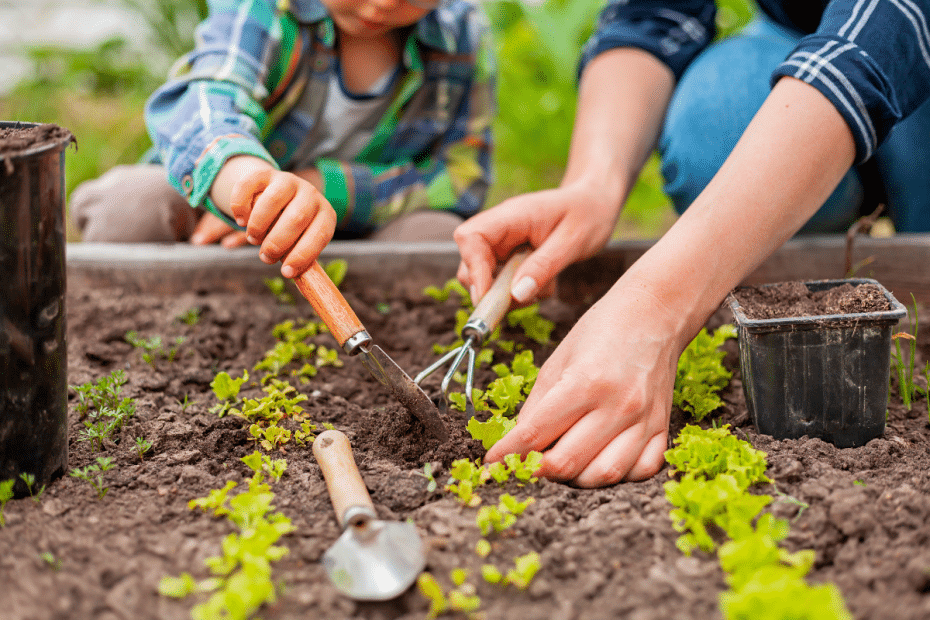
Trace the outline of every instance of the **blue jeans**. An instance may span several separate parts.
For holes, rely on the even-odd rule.
[[[681,78],[669,107],[659,145],[666,191],[679,214],[687,208],[715,175],[770,92],[770,74],[792,51],[801,35],[763,18],[756,18],[742,33],[713,44],[698,56]],[[874,155],[874,166],[881,179],[881,187],[872,189],[884,202],[898,232],[930,232],[930,104],[929,100],[895,127]],[[858,217],[866,194],[863,175],[855,168],[851,168],[825,203],[799,232],[804,233],[845,232]]]

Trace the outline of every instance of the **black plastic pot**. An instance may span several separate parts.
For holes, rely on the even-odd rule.
[[[68,455],[67,430],[67,363],[65,333],[65,198],[64,168],[65,148],[74,139],[69,132],[62,132],[67,136],[33,147],[5,152],[0,146],[0,481],[16,479],[16,495],[26,494],[27,488],[19,476],[24,473],[35,475],[35,487],[46,484],[66,470]],[[34,127],[31,123],[0,122],[0,129]]]
[[[811,291],[825,290],[846,283],[856,285],[868,283],[878,286],[890,303],[891,310],[868,313],[812,316],[753,320],[746,317],[737,298],[732,293],[728,301],[737,322],[740,363],[744,392],[750,418],[759,432],[781,439],[807,436],[820,438],[839,447],[856,447],[882,435],[885,427],[889,388],[891,337],[893,328],[907,313],[906,308],[874,279],[841,279],[804,282]]]

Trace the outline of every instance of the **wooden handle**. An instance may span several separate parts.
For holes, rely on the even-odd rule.
[[[489,326],[489,332],[493,330],[506,314],[510,306],[511,298],[510,290],[513,278],[516,271],[529,254],[530,250],[521,250],[510,257],[496,278],[489,290],[481,299],[470,316],[468,321],[481,320]]]
[[[312,306],[341,346],[350,338],[365,328],[338,289],[317,261],[314,261],[313,265],[306,271],[294,279],[299,290]]]
[[[348,508],[359,506],[368,507],[374,514],[374,506],[354,459],[349,441],[345,434],[337,430],[326,430],[314,440],[312,450],[322,470],[336,515],[340,525],[344,527],[343,518]]]

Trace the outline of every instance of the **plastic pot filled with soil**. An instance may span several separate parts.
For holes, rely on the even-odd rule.
[[[889,391],[891,341],[892,329],[908,312],[888,291],[874,279],[840,279],[803,282],[790,282],[738,288],[730,296],[729,304],[737,322],[740,363],[747,406],[750,416],[758,431],[780,439],[808,436],[822,439],[842,448],[860,446],[884,433]]]
[[[67,463],[67,362],[65,340],[65,248],[64,167],[65,149],[74,139],[70,132],[58,126],[0,121],[0,290],[0,480],[15,479],[18,493],[25,494],[29,486],[41,486],[63,473]]]

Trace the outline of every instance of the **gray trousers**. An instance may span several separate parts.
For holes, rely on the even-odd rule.
[[[85,242],[141,243],[152,242],[181,242],[189,239],[204,212],[191,207],[186,201],[167,181],[164,169],[160,164],[118,165],[98,178],[82,183],[72,192],[69,202],[70,215]],[[426,210],[410,213],[395,220],[365,238],[375,240],[412,242],[421,241],[452,241],[454,229],[463,221],[459,216],[445,211]]]

